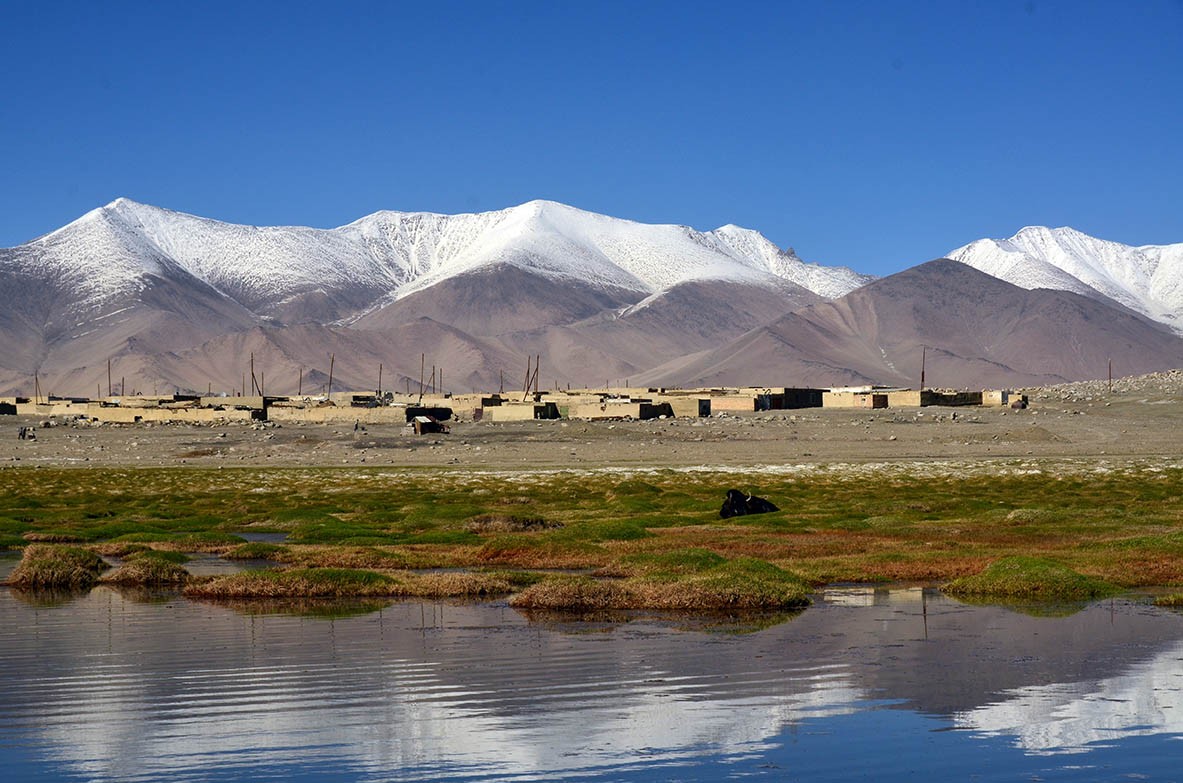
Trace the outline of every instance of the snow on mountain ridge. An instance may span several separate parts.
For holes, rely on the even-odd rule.
[[[1183,333],[1183,244],[1132,246],[1093,237],[1069,227],[1051,228],[1028,225],[1008,239],[981,239],[953,251],[947,256],[1026,289],[1045,288],[1071,291],[1094,296],[1098,293]]]
[[[839,296],[873,279],[845,269],[804,264],[791,250],[782,251],[757,232],[729,225],[708,233],[684,226],[647,224],[596,214],[551,201],[537,200],[498,211],[450,215],[422,212],[380,211],[338,228],[262,227],[226,223],[119,198],[58,230],[19,247],[32,251],[68,244],[68,252],[51,252],[43,261],[89,281],[88,297],[135,289],[144,276],[161,275],[165,266],[174,272],[188,274],[261,315],[267,315],[306,295],[332,297],[369,309],[427,288],[450,277],[505,263],[556,279],[570,279],[606,289],[625,289],[649,296],[690,280],[725,280],[761,285],[797,284],[828,298]]]

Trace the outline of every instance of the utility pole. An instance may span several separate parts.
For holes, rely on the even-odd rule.
[[[419,382],[420,389],[418,403],[421,406],[424,392],[425,355],[425,353],[421,353],[421,372]]]
[[[327,390],[327,395],[330,401],[331,401],[333,375],[335,360],[335,354],[330,354],[330,367]]]
[[[925,373],[926,351],[926,346],[922,346],[922,362],[920,382],[920,388],[922,392],[925,388]]]

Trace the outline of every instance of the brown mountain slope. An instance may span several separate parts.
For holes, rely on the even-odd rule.
[[[1023,289],[943,258],[879,280],[836,300],[808,307],[751,332],[724,347],[668,363],[640,376],[641,382],[689,385],[742,382],[775,385],[836,385],[867,382],[916,386],[920,383],[921,353],[927,345],[927,386],[982,388],[986,386],[1034,384],[1105,376],[1110,357],[1116,374],[1129,375],[1178,366],[1183,360],[1183,339],[1127,310],[1067,292]]]
[[[717,346],[806,305],[823,300],[804,288],[787,283],[771,288],[726,281],[694,281],[679,285],[622,310],[611,310],[573,324],[512,333],[501,338],[504,343],[522,354],[541,354],[546,362],[543,374],[546,381],[596,387],[610,380],[616,386],[675,356],[682,356]]]
[[[594,316],[605,310],[615,310],[640,301],[646,294],[637,291],[595,288],[576,280],[564,280],[533,273],[509,264],[501,264],[447,279],[399,299],[361,317],[350,325],[358,329],[387,329],[426,317],[473,334],[496,335],[553,325],[567,324]]]

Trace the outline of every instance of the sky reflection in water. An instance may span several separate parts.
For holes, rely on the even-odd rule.
[[[765,630],[736,634],[683,630],[684,622],[667,618],[595,623],[531,622],[504,605],[395,604],[334,620],[320,606],[298,616],[178,600],[147,602],[99,588],[48,606],[1,590],[0,761],[24,780],[34,769],[46,780],[712,780],[753,777],[772,780],[926,779],[1049,780],[1175,779],[1183,717],[1183,616],[1128,602],[1106,602],[1065,617],[1040,618],[998,607],[969,607],[923,591],[832,590],[801,615]]]

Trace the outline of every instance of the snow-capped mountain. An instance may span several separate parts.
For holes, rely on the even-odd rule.
[[[536,201],[496,212],[454,215],[381,211],[339,228],[260,227],[229,224],[120,199],[24,246],[46,271],[73,279],[86,301],[94,305],[106,295],[142,289],[145,279],[170,271],[188,274],[261,317],[281,321],[349,321],[374,308],[466,273],[506,264],[547,277],[602,288],[635,291],[643,298],[687,281],[722,280],[754,284],[794,283],[826,298],[837,297],[873,279],[845,269],[804,264],[791,250],[782,251],[757,232],[730,226],[704,233],[683,226],[643,224],[587,212],[553,202]]]
[[[1069,228],[1026,227],[1009,239],[982,239],[952,251],[947,256],[1025,289],[1045,288],[1070,291],[1093,297],[1099,294],[1183,333],[1183,244],[1134,246],[1098,239]]]
[[[119,199],[49,234],[0,254],[0,394],[30,394],[34,377],[52,393],[90,395],[126,378],[129,389],[241,390],[252,365],[275,394],[295,393],[302,378],[326,384],[332,362],[336,388],[374,388],[380,366],[392,385],[415,384],[426,358],[458,389],[494,388],[528,356],[541,356],[550,383],[599,386],[609,379],[686,384],[780,384],[910,383],[918,350],[942,366],[951,386],[1097,378],[1108,359],[1121,357],[1123,373],[1167,369],[1183,361],[1183,340],[1136,312],[1183,329],[1183,245],[1131,247],[1094,239],[1069,229],[1025,229],[1010,240],[982,240],[950,254],[965,265],[943,261],[877,281],[848,269],[811,265],[752,230],[729,225],[710,231],[621,220],[542,200],[479,214],[379,212],[335,229],[234,225]]]
[[[754,231],[730,225],[707,233],[676,225],[650,225],[599,215],[545,200],[480,214],[378,212],[336,229],[235,225],[119,199],[56,231],[0,253],[0,294],[8,304],[0,312],[0,388],[19,389],[36,372],[61,393],[90,393],[105,382],[108,359],[140,382],[194,389],[212,385],[241,386],[241,359],[234,345],[278,362],[267,375],[298,377],[300,366],[317,367],[336,345],[339,368],[400,364],[448,345],[450,377],[478,385],[498,376],[508,351],[554,354],[556,371],[567,363],[572,381],[632,374],[670,356],[711,347],[793,309],[844,294],[873,279],[846,269],[807,264]]]

